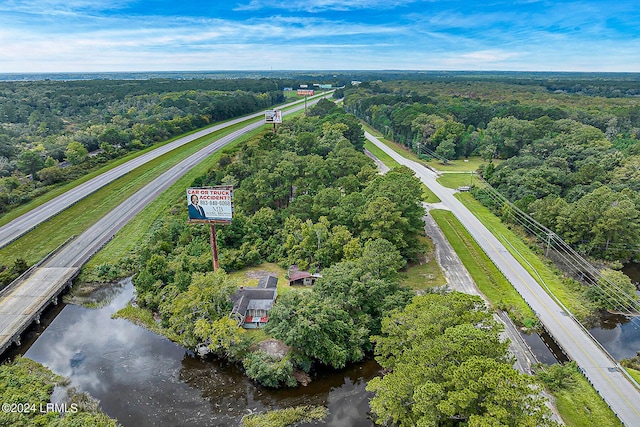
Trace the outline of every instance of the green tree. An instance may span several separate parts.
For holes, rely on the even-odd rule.
[[[274,388],[279,388],[283,386],[294,387],[298,384],[293,375],[293,365],[289,356],[282,358],[274,357],[260,350],[254,352],[250,352],[243,360],[243,366],[247,375],[248,376],[263,386]]]
[[[605,269],[601,271],[601,276],[596,285],[591,285],[586,288],[585,292],[587,299],[594,303],[596,308],[606,310],[635,311],[638,309],[638,298],[636,294],[636,288],[629,277],[622,272],[609,269]]]
[[[435,152],[438,156],[442,157],[447,160],[451,160],[455,158],[456,154],[456,147],[455,142],[451,139],[446,139],[439,144],[436,148]]]
[[[171,331],[179,335],[183,344],[193,349],[200,341],[207,330],[201,322],[213,323],[230,313],[232,307],[230,296],[236,291],[237,287],[234,282],[230,281],[222,269],[215,272],[204,273],[194,273],[190,284],[186,292],[180,293],[173,299],[166,300],[160,307],[160,311],[167,323]]]
[[[496,155],[500,158],[509,158],[518,154],[523,147],[530,144],[535,140],[541,136],[539,130],[534,122],[523,120],[512,117],[495,117],[490,121],[484,134],[483,145],[494,145],[496,148]]]
[[[85,161],[88,157],[88,152],[84,145],[76,141],[71,141],[67,146],[65,153],[65,159],[73,165],[77,165]]]
[[[194,330],[194,335],[199,338],[201,342],[209,342],[208,346],[210,350],[222,355],[228,355],[232,352],[233,348],[239,344],[243,339],[246,332],[243,328],[237,325],[237,321],[227,316],[224,316],[212,322],[210,318],[201,317],[196,322]]]
[[[30,174],[32,177],[34,180],[37,172],[44,167],[44,160],[41,154],[37,152],[30,150],[25,150],[19,155],[17,163],[19,170],[26,174]]]
[[[265,326],[265,331],[281,340],[307,359],[316,360],[321,363],[336,368],[343,368],[348,362],[359,361],[364,357],[363,348],[368,336],[367,331],[364,327],[356,325],[351,316],[332,299],[324,298],[316,292],[289,292],[279,297],[278,301],[270,313],[269,323]]]
[[[501,341],[499,334],[501,329],[479,297],[456,293],[418,296],[403,310],[396,310],[383,320],[381,336],[374,336],[376,359],[388,373],[369,382],[367,390],[376,393],[370,403],[379,424],[396,424],[400,426],[443,426],[463,423],[470,426],[556,426],[548,417],[549,413],[542,398],[536,393],[539,389],[531,378],[514,370],[508,354],[508,342]]]
[[[38,171],[37,176],[40,181],[46,185],[49,185],[64,181],[65,177],[64,171],[60,167],[56,166],[48,167],[42,169]]]
[[[409,220],[404,216],[395,203],[386,197],[377,197],[372,199],[363,207],[362,212],[358,215],[357,220],[361,230],[361,235],[363,239],[385,239],[391,242],[398,248],[402,249],[408,246],[404,238],[407,231]]]

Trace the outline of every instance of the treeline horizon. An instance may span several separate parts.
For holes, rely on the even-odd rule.
[[[609,262],[633,262],[640,258],[640,166],[640,101],[634,96],[624,96],[620,87],[604,82],[599,86],[591,86],[579,81],[569,84],[547,81],[530,81],[527,85],[512,81],[460,81],[455,82],[413,81],[369,82],[344,88],[345,109],[368,123],[391,139],[414,149],[429,153],[424,158],[436,156],[452,160],[478,155],[488,163],[478,171],[486,180],[518,207],[555,232],[587,256]],[[627,92],[637,92],[637,83],[628,82]],[[603,91],[610,93],[610,97],[593,95]],[[502,207],[489,204],[499,215]]]

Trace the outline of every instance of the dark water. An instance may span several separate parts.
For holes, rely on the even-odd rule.
[[[366,382],[379,373],[380,367],[373,361],[364,362],[339,372],[319,373],[309,386],[295,389],[271,390],[255,386],[236,366],[213,360],[204,360],[164,338],[124,320],[110,318],[113,313],[126,305],[133,295],[133,288],[129,280],[114,288],[114,297],[108,305],[99,309],[90,309],[70,304],[48,310],[49,323],[34,329],[23,338],[23,346],[17,351],[49,367],[56,373],[68,377],[72,385],[98,399],[103,410],[125,426],[236,426],[244,414],[308,404],[328,406],[330,414],[320,425],[366,427],[374,426],[368,415],[370,394],[365,391]],[[617,360],[632,356],[640,349],[640,325],[623,316],[605,315],[591,332]],[[537,335],[524,336],[542,363],[555,363],[553,343]]]
[[[615,359],[620,360],[635,356],[640,349],[640,316],[632,317],[608,313],[602,313],[594,326],[589,329],[591,333],[609,352]],[[629,276],[633,282],[640,283],[640,264],[627,264],[622,270],[625,274]]]
[[[320,373],[309,386],[295,389],[271,390],[255,386],[237,367],[216,361],[204,360],[164,338],[124,320],[111,318],[112,313],[125,306],[133,294],[132,284],[128,281],[121,286],[120,291],[107,306],[99,309],[90,309],[74,305],[66,305],[44,330],[36,332],[37,338],[26,351],[26,356],[47,366],[56,373],[68,377],[72,385],[98,399],[104,412],[126,426],[235,426],[244,414],[307,404],[328,406],[330,414],[323,425],[336,426],[374,426],[368,417],[370,394],[365,391],[366,382],[379,372],[379,366],[373,361],[361,363],[339,372]]]
[[[534,333],[530,334],[520,333],[536,357],[537,361],[545,365],[551,365],[557,363],[563,363],[568,361],[568,360],[556,343],[546,332],[539,334]]]
[[[626,275],[630,277],[632,281],[636,283],[640,283],[640,263],[629,263],[622,268],[622,270]]]

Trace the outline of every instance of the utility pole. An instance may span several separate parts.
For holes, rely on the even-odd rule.
[[[547,244],[545,253],[545,257],[548,257],[551,243],[551,240],[554,233],[551,231],[549,231],[547,237]]]

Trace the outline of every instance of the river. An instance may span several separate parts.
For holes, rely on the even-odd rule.
[[[132,300],[134,292],[130,279],[113,287],[110,303],[101,308],[87,308],[72,304],[63,304],[48,311],[42,324],[23,337],[23,345],[13,354],[20,353],[51,368],[54,372],[69,378],[72,386],[98,399],[102,410],[125,426],[235,426],[244,414],[308,404],[328,406],[330,415],[323,423],[313,425],[371,427],[368,401],[371,396],[365,389],[366,383],[381,371],[373,360],[357,364],[341,371],[318,373],[310,385],[293,389],[273,390],[256,386],[236,366],[215,360],[203,360],[191,351],[126,320],[112,319],[111,315]],[[640,325],[622,316],[605,316],[592,332],[615,358],[620,359],[632,356],[640,349]],[[547,364],[554,363],[554,358],[538,335],[526,337],[540,361]]]
[[[98,399],[102,410],[125,426],[237,426],[242,416],[248,413],[308,404],[328,406],[330,414],[322,425],[368,427],[374,425],[368,416],[370,394],[365,390],[366,382],[379,373],[380,367],[373,361],[367,361],[338,372],[320,373],[309,386],[294,389],[272,390],[256,386],[235,366],[214,360],[204,360],[184,348],[162,337],[122,319],[112,319],[111,315],[126,304],[133,297],[133,287],[129,279],[117,287],[118,291],[108,305],[95,309],[69,304],[58,310],[49,325],[33,332],[35,342],[30,343],[27,336],[21,351],[28,357],[47,366],[56,373],[69,378],[72,385]]]

